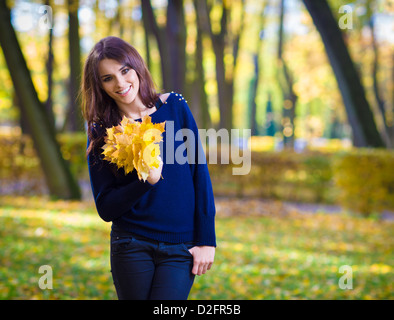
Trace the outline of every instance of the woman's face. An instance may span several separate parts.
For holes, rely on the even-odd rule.
[[[118,61],[111,59],[102,59],[99,64],[99,73],[102,87],[107,94],[112,97],[120,108],[128,106],[134,102],[140,101],[139,94],[139,79],[135,70],[125,65],[120,64]]]

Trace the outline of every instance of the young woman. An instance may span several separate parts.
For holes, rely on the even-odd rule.
[[[197,161],[197,155],[202,149],[195,120],[182,94],[172,92],[160,95],[155,90],[151,76],[141,56],[131,45],[116,37],[106,37],[98,42],[90,52],[85,63],[81,90],[83,101],[83,112],[88,128],[88,145],[87,150],[89,171],[93,195],[98,213],[104,221],[112,221],[111,238],[111,270],[117,294],[119,299],[187,299],[194,280],[194,276],[204,274],[211,268],[214,258],[216,243],[214,220],[215,216],[215,207],[211,182],[206,163]],[[162,162],[158,169],[151,169],[147,181],[140,181],[135,170],[126,175],[124,171],[104,160],[101,154],[107,128],[119,124],[124,115],[139,122],[144,115],[150,115],[153,123],[160,123],[166,120],[166,130],[163,134]],[[195,149],[186,148],[190,161],[179,163],[175,154],[178,147],[192,136],[174,140],[175,134],[169,135],[167,131],[182,132],[184,128],[193,133],[194,144],[189,142]]]

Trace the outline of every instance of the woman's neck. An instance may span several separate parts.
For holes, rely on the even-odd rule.
[[[152,113],[157,109],[155,108],[148,108],[144,105],[140,99],[136,99],[136,100],[131,103],[132,104],[124,105],[118,105],[121,117],[125,116],[128,118],[135,119],[139,119],[148,114],[148,115]]]
[[[158,109],[155,107],[150,108],[144,107],[146,109],[142,110],[140,110],[137,112],[125,110],[127,111],[120,109],[120,113],[121,117],[126,116],[127,118],[136,119],[140,119],[144,117],[145,115],[149,115],[156,111]]]

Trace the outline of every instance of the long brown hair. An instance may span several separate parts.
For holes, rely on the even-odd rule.
[[[91,50],[86,60],[84,67],[81,86],[82,108],[83,115],[87,123],[87,132],[90,143],[87,149],[87,156],[93,150],[95,154],[99,145],[103,143],[105,130],[99,130],[99,126],[103,129],[119,124],[121,117],[119,110],[114,100],[103,90],[98,70],[99,62],[104,59],[112,59],[135,70],[138,76],[140,84],[139,93],[142,103],[149,108],[153,107],[158,100],[159,96],[155,89],[155,85],[143,59],[135,48],[120,38],[110,36],[100,40]]]

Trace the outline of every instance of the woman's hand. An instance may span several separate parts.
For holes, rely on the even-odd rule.
[[[151,168],[149,172],[149,177],[148,175],[147,181],[152,185],[156,184],[160,179],[162,171],[163,166],[163,162],[160,156],[159,155],[160,164],[158,168]]]
[[[193,265],[192,274],[201,276],[199,275],[205,274],[207,270],[210,270],[212,265],[214,261],[215,251],[215,247],[211,246],[196,246],[189,249],[189,251],[193,257]]]

